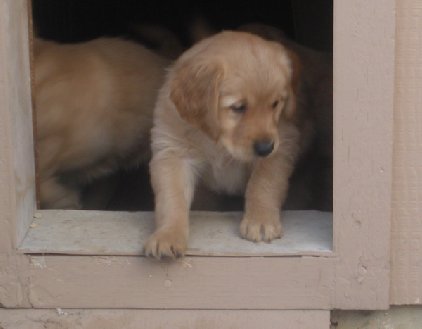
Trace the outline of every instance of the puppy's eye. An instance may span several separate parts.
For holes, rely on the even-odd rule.
[[[246,112],[247,108],[246,104],[233,104],[235,105],[231,105],[230,108],[233,112],[238,113],[242,113]]]
[[[279,105],[280,101],[278,100],[274,101],[272,104],[272,108],[274,109]]]

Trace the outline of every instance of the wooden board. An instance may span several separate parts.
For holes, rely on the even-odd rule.
[[[11,202],[17,219],[13,225],[16,229],[12,237],[15,245],[20,243],[28,228],[33,213],[35,209],[35,181],[33,132],[32,117],[32,105],[30,87],[29,46],[29,34],[27,1],[20,0],[16,1],[0,1],[0,12],[2,17],[0,25],[0,115],[2,135],[8,143],[1,157],[0,163],[1,169],[10,170],[8,179],[12,182],[14,189]],[[6,162],[2,167],[2,161]],[[12,167],[7,168],[10,164]]]
[[[393,214],[392,222],[391,293],[391,303],[396,305],[409,304],[422,304],[422,72],[422,0],[401,0],[396,2],[397,7],[396,54],[396,88],[394,126],[394,163],[393,200],[392,204]]]
[[[26,258],[15,254],[16,248],[21,242],[31,222],[35,208],[34,155],[32,128],[32,112],[30,90],[29,49],[28,38],[28,0],[0,0],[0,7],[0,307],[18,307],[29,306],[27,298],[25,271]]]
[[[118,328],[131,329],[173,329],[177,328],[190,329],[281,329],[329,329],[329,311],[301,311],[297,310],[287,311],[260,311],[244,310],[234,311],[212,310],[208,311],[194,310],[80,310],[58,309],[56,310],[0,310],[0,328],[9,329],[57,329],[61,328],[84,329],[114,329]]]
[[[336,300],[335,305],[339,308],[347,308],[351,300],[355,300],[357,308],[388,308],[389,303],[390,257],[390,235],[392,180],[393,107],[394,97],[394,64],[395,0],[354,1],[346,0],[334,0],[334,85],[333,90],[334,120],[334,168],[333,181],[334,251],[341,256],[336,273]]]
[[[330,309],[334,307],[332,303],[333,287],[333,264],[336,258],[330,257],[189,257],[175,261],[156,261],[144,257],[122,256],[85,256],[48,255],[44,256],[29,256],[30,262],[28,277],[30,304],[35,308],[96,308],[133,309],[137,308],[158,309],[275,309]]]
[[[139,212],[135,213],[123,212],[77,211],[65,211],[45,210],[36,212],[35,218],[19,250],[26,253],[97,255],[141,255],[144,242],[153,231],[154,227],[153,212]],[[292,255],[330,255],[332,247],[332,214],[318,211],[288,211],[283,213],[283,219],[285,234],[282,239],[275,240],[271,243],[254,243],[240,238],[239,231],[239,224],[243,213],[192,212],[188,255],[215,256],[269,256]]]

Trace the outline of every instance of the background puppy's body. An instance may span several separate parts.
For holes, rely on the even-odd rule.
[[[34,50],[35,84],[35,110],[37,129],[37,148],[41,206],[47,208],[80,208],[79,185],[121,167],[129,167],[148,160],[150,151],[149,131],[152,124],[152,113],[158,90],[163,80],[168,61],[135,43],[115,38],[103,38],[78,44],[58,44],[54,42],[36,40]],[[61,183],[62,176],[70,176],[76,189]]]

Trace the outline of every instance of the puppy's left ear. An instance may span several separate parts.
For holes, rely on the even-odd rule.
[[[170,97],[176,108],[181,118],[205,132],[212,138],[217,139],[219,133],[218,128],[218,112],[219,89],[223,74],[223,69],[221,64],[214,61],[205,60],[190,60],[175,66],[170,84]]]
[[[294,118],[298,101],[298,97],[300,97],[301,82],[302,66],[301,62],[297,54],[290,49],[286,49],[290,63],[290,75],[291,73],[289,91],[288,99],[284,111],[283,111],[286,118],[290,120]]]

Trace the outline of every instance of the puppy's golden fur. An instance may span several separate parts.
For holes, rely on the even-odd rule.
[[[149,132],[152,125],[152,112],[158,91],[164,78],[164,68],[169,64],[166,60],[141,46],[129,41],[115,38],[101,38],[95,40],[78,44],[61,44],[40,40],[35,40],[34,53],[35,80],[34,86],[39,182],[41,207],[46,208],[80,208],[79,184],[122,167],[129,167],[149,159]],[[73,188],[61,182],[64,176],[71,177]]]
[[[200,42],[182,55],[172,68],[163,87],[160,91],[154,113],[154,126],[152,132],[152,143],[153,157],[150,164],[152,185],[155,193],[156,211],[156,230],[145,244],[145,254],[156,257],[176,257],[184,254],[187,244],[189,225],[189,211],[196,184],[204,184],[209,188],[224,193],[245,195],[245,212],[240,228],[242,237],[254,241],[269,241],[282,236],[280,209],[286,197],[289,179],[299,155],[306,150],[312,137],[313,127],[304,112],[300,100],[301,96],[300,61],[294,54],[278,43],[267,41],[250,33],[240,32],[222,32]]]

